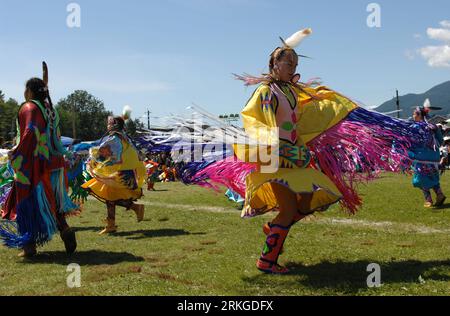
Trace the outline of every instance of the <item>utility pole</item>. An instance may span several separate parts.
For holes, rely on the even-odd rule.
[[[147,110],[148,125],[148,130],[150,130],[150,112],[151,111]]]
[[[397,116],[400,120],[400,107],[399,94],[397,89],[396,91],[396,98],[397,112],[398,110],[397,115]]]
[[[74,110],[72,113],[72,135],[73,139],[76,139],[77,138],[76,125],[76,113]]]
[[[11,129],[11,139],[15,140],[14,139],[14,135],[16,134],[17,127],[15,126],[16,122],[16,120],[14,116],[12,116]]]

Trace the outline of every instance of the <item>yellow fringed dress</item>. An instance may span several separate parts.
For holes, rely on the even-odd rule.
[[[316,169],[312,168],[311,155],[306,145],[310,141],[345,118],[357,105],[348,99],[325,87],[311,88],[285,83],[278,83],[273,82],[262,84],[258,87],[248,102],[242,113],[244,128],[251,139],[271,142],[271,136],[262,131],[278,127],[279,161],[278,169],[274,172],[261,172],[263,165],[258,156],[249,162],[257,161],[258,171],[252,172],[246,179],[246,190],[245,205],[242,213],[242,217],[251,217],[278,210],[277,200],[274,193],[274,186],[282,186],[283,195],[295,194],[297,198],[298,211],[303,214],[310,214],[316,211],[323,211],[341,199],[341,194],[333,182],[323,173]],[[235,154],[240,160],[248,161],[253,154],[249,152],[249,146],[235,146]]]
[[[93,178],[81,186],[102,202],[111,201],[130,200],[134,201],[143,196],[142,189],[145,177],[145,168],[143,162],[139,160],[138,152],[126,135],[114,131],[99,147],[90,149],[90,158],[87,164],[87,170]]]

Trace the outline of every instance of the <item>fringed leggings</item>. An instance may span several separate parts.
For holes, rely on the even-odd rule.
[[[425,200],[432,203],[433,202],[432,199],[431,191],[430,190],[422,189],[422,191],[424,195]],[[441,188],[439,184],[432,188],[436,195],[442,195],[443,193]]]
[[[65,216],[66,215],[59,212],[57,212],[55,217],[57,225],[58,230],[61,232],[62,232],[66,229],[70,227],[69,226],[66,220]]]
[[[115,220],[115,213],[116,205],[126,208],[126,210],[130,210],[134,205],[133,201],[129,200],[121,200],[117,201],[108,201],[106,202],[108,217],[110,219]]]

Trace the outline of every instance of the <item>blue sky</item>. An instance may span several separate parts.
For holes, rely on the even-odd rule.
[[[126,103],[132,107],[134,117],[140,117],[149,106],[153,116],[160,117],[172,113],[182,113],[191,102],[197,103],[214,113],[238,113],[254,90],[233,79],[232,73],[245,73],[258,74],[267,70],[268,56],[279,43],[278,36],[287,37],[301,28],[311,27],[314,33],[303,42],[297,51],[314,58],[300,61],[299,71],[304,80],[319,76],[326,85],[369,106],[376,106],[393,97],[397,88],[403,93],[422,93],[437,84],[450,80],[449,54],[450,4],[448,0],[413,1],[399,0],[368,1],[360,0],[330,1],[220,0],[171,0],[161,1],[79,0],[75,1],[53,0],[0,0],[0,88],[7,96],[22,101],[23,87],[26,80],[41,73],[40,62],[46,60],[50,68],[50,88],[54,102],[78,89],[86,90],[105,102],[106,107],[118,114]],[[381,5],[381,28],[368,28],[366,21],[369,13],[365,10],[371,1]],[[81,28],[67,28],[67,4],[77,2],[81,8]]]

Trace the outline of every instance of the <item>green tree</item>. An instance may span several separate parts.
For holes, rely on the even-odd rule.
[[[19,105],[16,100],[10,98],[8,101],[5,101],[5,97],[1,90],[0,93],[0,137],[3,141],[7,142],[11,141],[15,138],[16,132],[16,122]]]
[[[111,112],[106,110],[103,102],[87,92],[82,90],[76,90],[67,97],[59,101],[56,107],[60,115],[61,121],[61,131],[62,135],[67,136],[84,141],[90,141],[99,139],[106,131],[107,123],[107,117],[113,114]]]
[[[137,136],[137,131],[142,130],[145,128],[144,124],[137,119],[131,120],[133,119],[129,119],[126,123],[126,132],[129,137],[134,138]]]

